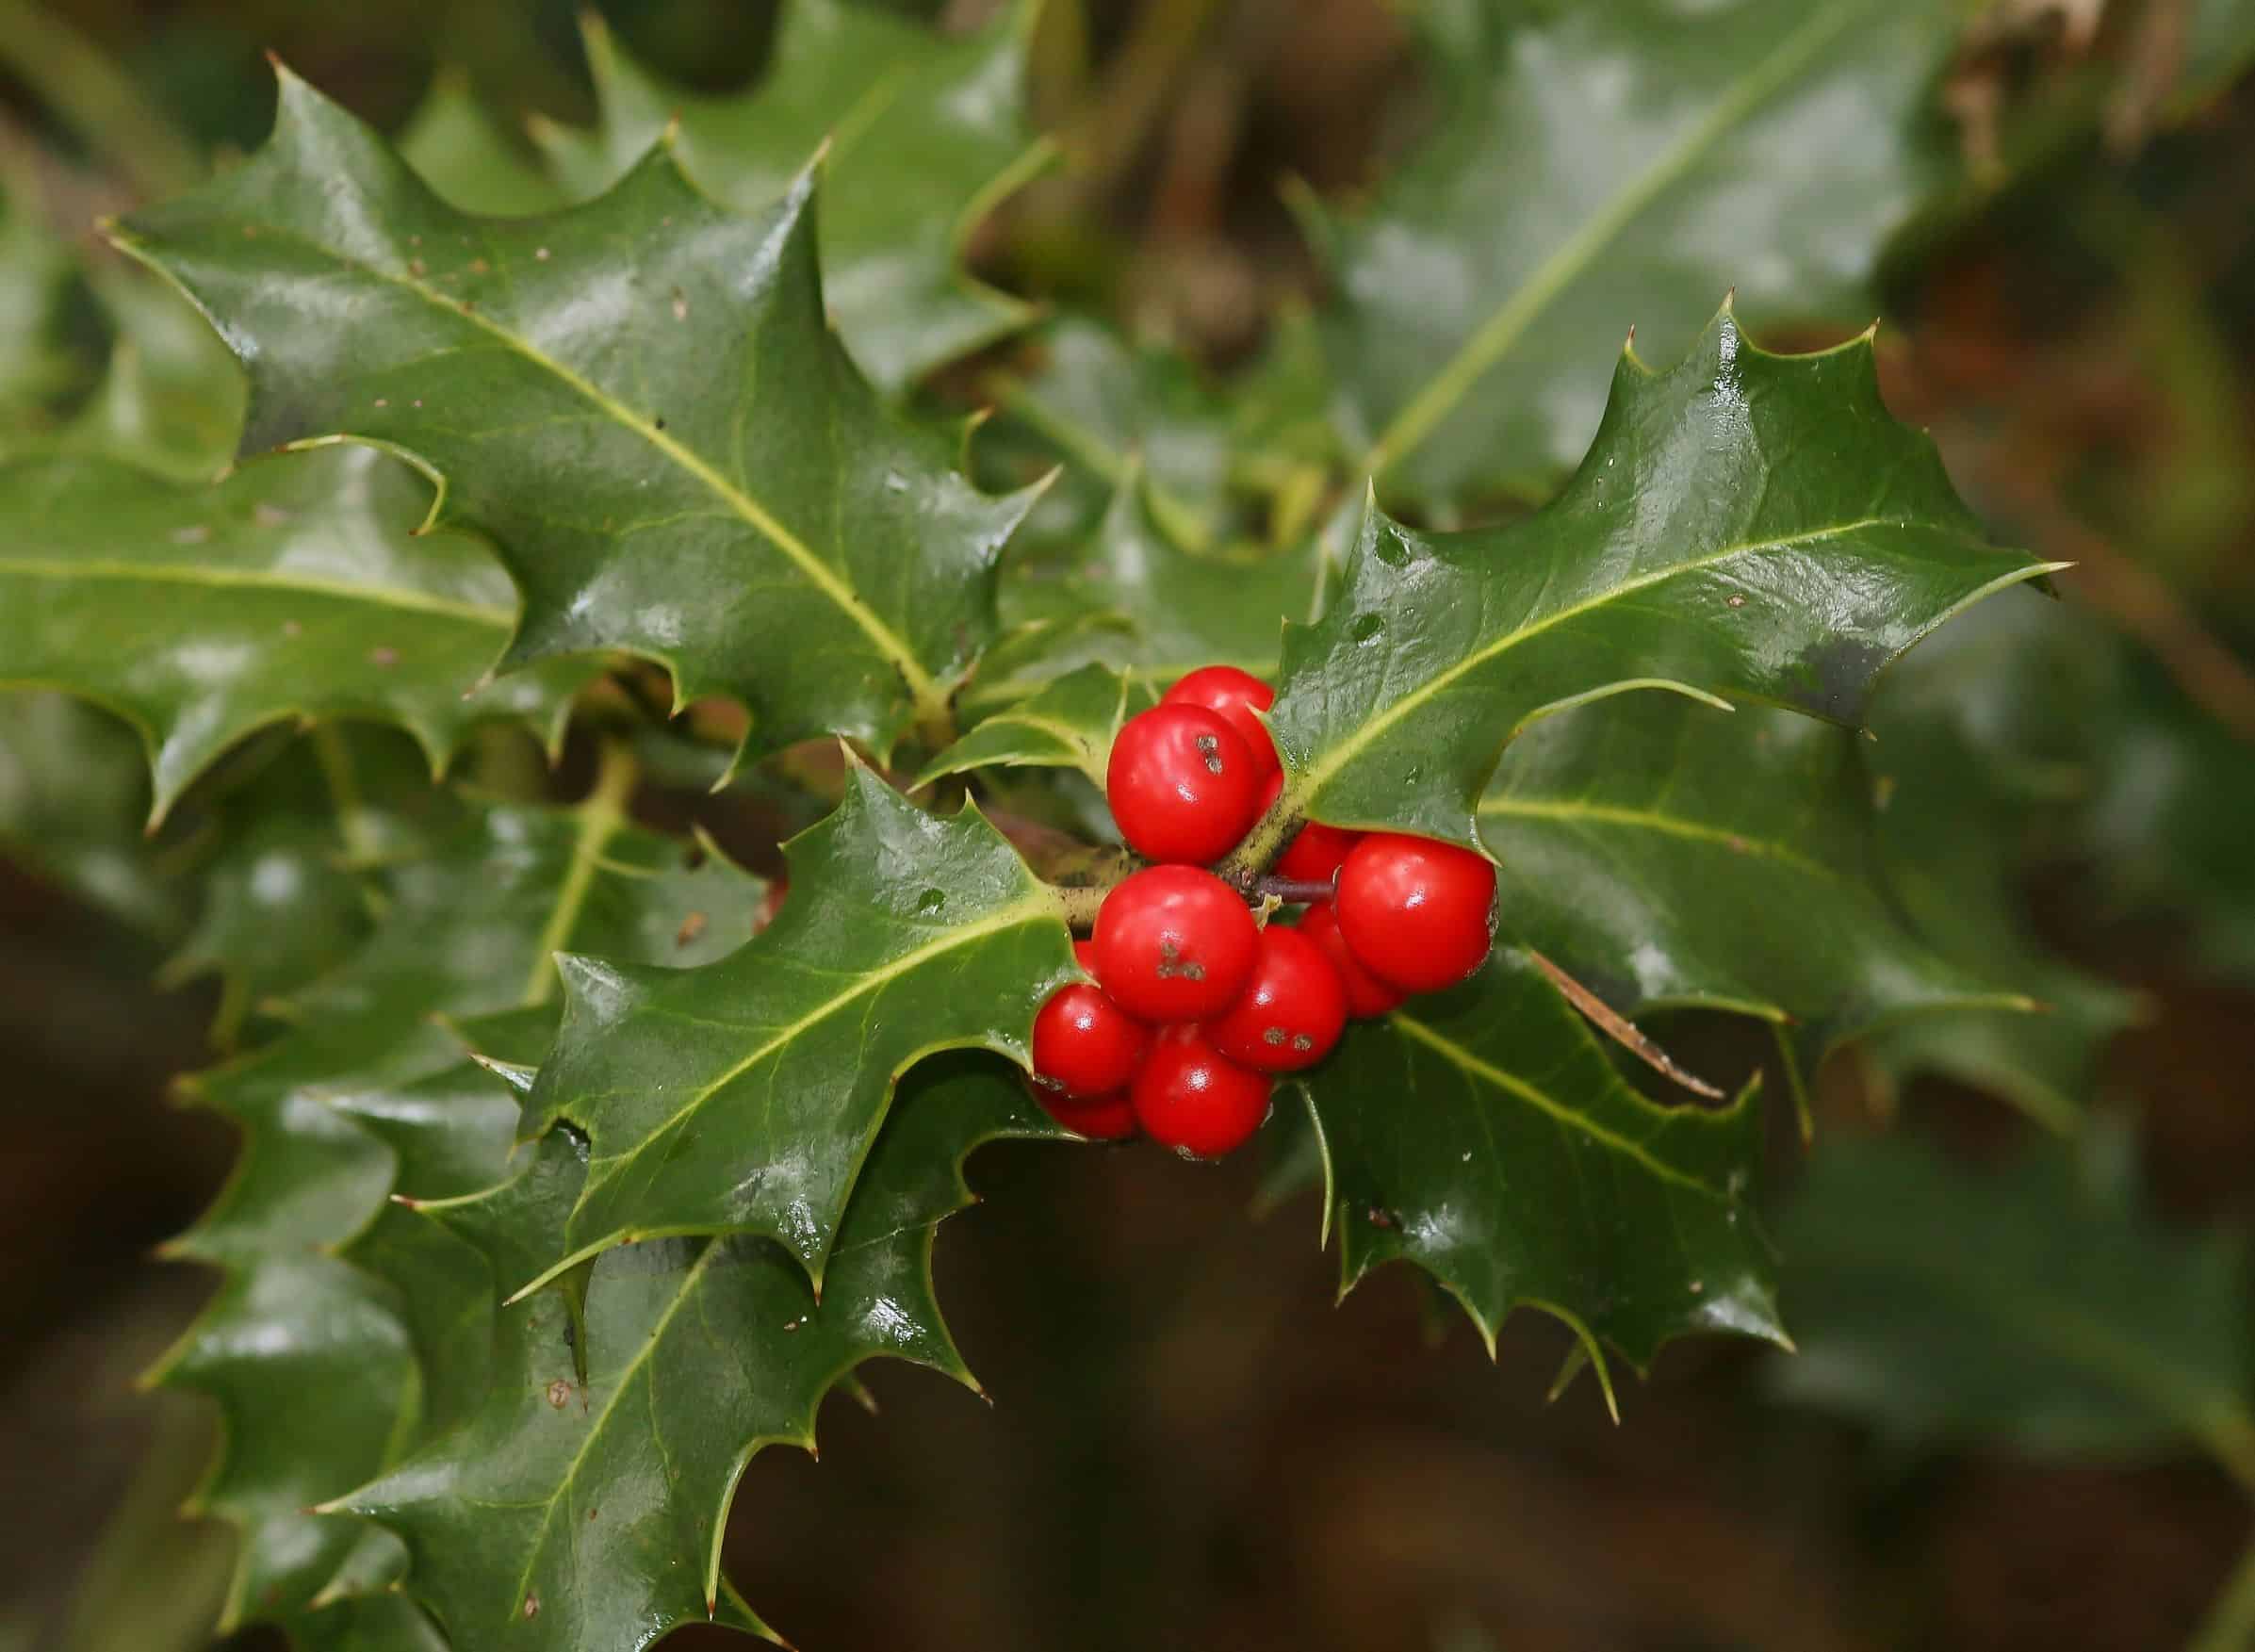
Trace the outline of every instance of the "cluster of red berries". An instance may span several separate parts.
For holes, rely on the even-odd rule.
[[[1338,1041],[1348,1019],[1386,1015],[1411,992],[1442,990],[1475,972],[1489,953],[1495,869],[1478,854],[1427,839],[1305,824],[1277,860],[1275,875],[1301,886],[1325,885],[1324,897],[1305,902],[1297,926],[1260,923],[1237,890],[1202,867],[1226,856],[1281,792],[1283,771],[1261,713],[1274,702],[1273,689],[1234,667],[1197,669],[1119,731],[1107,770],[1107,799],[1127,844],[1155,864],[1133,873],[1103,899],[1090,940],[1074,942],[1077,960],[1095,982],[1067,985],[1045,1003],[1035,1022],[1032,1053],[1038,1095],[1059,1122],[1084,1136],[1112,1140],[1141,1132],[1185,1154],[1215,1158],[1245,1142],[1266,1116],[1274,1076],[1318,1063]]]

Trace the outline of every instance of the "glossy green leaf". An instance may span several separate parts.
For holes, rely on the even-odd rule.
[[[1779,357],[1750,346],[1725,309],[1681,365],[1657,374],[1625,354],[1602,429],[1571,484],[1543,512],[1507,526],[1446,535],[1415,531],[1371,508],[1338,597],[1315,626],[1286,628],[1281,695],[1269,717],[1288,777],[1284,795],[1251,847],[1266,849],[1299,812],[1343,826],[1392,827],[1467,844],[1477,842],[1475,808],[1508,740],[1546,712],[1638,686],[1767,700],[1845,724],[1857,723],[1877,673],[1959,608],[2044,570],[2022,554],[1992,548],[1952,489],[1930,440],[1892,421],[1879,399],[1869,338],[1820,354]]]
[[[2036,1010],[2034,1003],[1946,961],[1904,924],[1874,875],[1874,811],[1857,734],[1789,712],[1751,706],[1730,713],[1672,695],[1634,695],[1577,709],[1538,724],[1512,745],[1479,810],[1482,840],[1498,866],[1500,933],[1544,954],[1626,1016],[1686,1006],[1752,1015],[1775,1024],[1797,1097],[1806,1072],[1840,1040],[1883,1022],[1946,1011]]]
[[[984,1047],[1026,1064],[1032,1017],[1049,992],[1075,973],[1056,899],[987,821],[969,807],[951,820],[925,815],[857,761],[839,810],[788,845],[790,898],[760,939],[709,968],[666,973],[587,956],[564,959],[566,1010],[558,1041],[529,1099],[520,1134],[532,1138],[567,1120],[593,1141],[587,1181],[570,1219],[567,1248],[538,1270],[542,1280],[626,1239],[715,1232],[776,1238],[818,1281],[862,1161],[887,1111],[895,1077],[923,1056],[950,1048]]]
[[[993,204],[1050,162],[1054,147],[1028,134],[1022,63],[1033,8],[1021,3],[978,30],[956,37],[844,0],[786,0],[763,81],[749,93],[717,98],[665,84],[622,53],[591,12],[585,38],[602,120],[593,132],[537,127],[559,174],[578,195],[592,195],[623,175],[675,121],[678,152],[688,173],[724,201],[747,211],[763,208],[789,189],[816,151],[826,143],[821,251],[829,307],[857,364],[888,393],[1021,327],[1032,313],[1023,303],[971,278],[962,268],[962,242]]]
[[[1598,427],[1607,389],[1595,368],[1633,327],[1666,359],[1684,347],[1725,288],[1763,318],[1816,318],[1860,326],[1875,308],[1869,280],[1887,237],[1949,165],[1946,149],[1919,131],[1932,82],[1953,48],[1965,8],[1954,0],[1761,0],[1724,7],[1624,0],[1560,7],[1443,0],[1423,11],[1444,112],[1434,132],[1364,209],[1318,232],[1337,296],[1323,319],[1345,435],[1386,496],[1443,513],[1480,493],[1574,463]]]
[[[1470,983],[1443,994],[1416,998],[1386,1020],[1352,1023],[1335,1053],[1303,1081],[1322,1146],[1329,1223],[1340,1241],[1344,1290],[1384,1261],[1413,1260],[1462,1304],[1490,1346],[1512,1307],[1532,1304],[1568,1323],[1599,1364],[1608,1346],[1642,1368],[1665,1341],[1699,1331],[1785,1340],[1774,1304],[1774,1259],[1758,1225],[1753,1189],[1761,1141],[1759,1110],[1750,1095],[1725,1110],[1656,1106],[1625,1082],[1595,1036],[1524,953],[1503,947]]]
[[[475,220],[442,204],[377,135],[286,74],[274,137],[245,164],[197,193],[136,215],[118,240],[179,282],[218,322],[253,371],[252,447],[334,434],[399,449],[444,480],[438,510],[487,532],[524,594],[523,616],[504,665],[605,648],[629,649],[669,664],[682,697],[727,693],[751,708],[760,746],[839,731],[886,749],[914,721],[935,722],[991,630],[995,560],[1029,500],[981,496],[954,470],[949,439],[892,421],[823,325],[809,176],[760,214],[732,214],[697,190],[662,146],[596,203],[547,218]]]
[[[342,961],[368,934],[373,913],[370,889],[351,861],[359,820],[349,817],[311,740],[298,744],[219,800],[204,824],[216,843],[195,870],[199,909],[194,923],[166,963],[160,980],[170,986],[208,973],[221,976],[225,988],[211,1037],[218,1047],[228,1048],[245,1014],[262,1003],[295,993]],[[410,772],[392,774],[388,783],[401,791],[429,785],[427,769],[417,761]],[[355,791],[351,807],[368,808],[369,799]]]
[[[1132,468],[1092,542],[1054,555],[1013,562],[1005,580],[1003,609],[1014,629],[990,651],[962,699],[966,716],[973,719],[1025,697],[1064,674],[1095,662],[1127,674],[1137,683],[1158,689],[1201,664],[1229,663],[1262,677],[1275,676],[1284,620],[1313,617],[1322,607],[1330,566],[1321,535],[1311,534],[1287,550],[1192,552],[1177,547],[1161,529],[1138,476]]]
[[[760,1238],[655,1239],[610,1251],[595,1262],[579,1316],[558,1290],[490,1313],[495,1378],[483,1408],[464,1429],[344,1501],[403,1534],[413,1562],[407,1582],[466,1645],[547,1649],[642,1646],[675,1625],[707,1618],[762,1632],[719,1577],[720,1538],[729,1497],[747,1460],[770,1443],[811,1447],[820,1398],[864,1360],[884,1355],[931,1366],[975,1387],[940,1317],[929,1271],[935,1223],[968,1202],[959,1166],[976,1145],[1002,1137],[1054,1138],[1060,1135],[1006,1067],[988,1057],[957,1056],[922,1066],[905,1080],[842,1223],[819,1303],[798,1261],[783,1247]],[[494,1286],[520,1279],[562,1247],[586,1166],[568,1135],[550,1135],[518,1178],[486,1194],[422,1209],[485,1254]]]
[[[191,1093],[241,1128],[245,1144],[232,1178],[211,1210],[170,1250],[225,1270],[218,1295],[163,1367],[164,1382],[209,1395],[220,1406],[229,1444],[200,1501],[241,1529],[242,1549],[227,1617],[286,1615],[311,1605],[345,1571],[381,1579],[385,1568],[365,1553],[376,1532],[305,1512],[376,1473],[416,1430],[419,1386],[405,1305],[389,1284],[346,1259],[384,1205],[402,1161],[495,1167],[506,1153],[512,1110],[487,1094],[445,1106],[438,1089],[464,1063],[461,1040],[435,1019],[551,1001],[557,981],[550,956],[563,944],[598,944],[621,957],[698,962],[748,935],[764,897],[759,883],[717,862],[694,875],[678,871],[679,846],[627,828],[614,795],[604,793],[574,812],[498,807],[480,811],[433,858],[401,865],[387,876],[388,917],[348,964],[291,1000],[298,1030],[251,1055],[190,1081]],[[708,920],[685,944],[682,925],[693,909]]]
[[[913,783],[918,788],[943,777],[987,766],[1069,767],[1078,769],[1101,789],[1104,786],[1111,747],[1123,722],[1157,702],[1157,689],[1149,682],[1094,663],[1056,679],[1040,691],[983,719],[970,733],[929,761]]]
[[[1067,480],[1045,498],[1028,533],[1059,540],[1086,535],[1139,465],[1152,516],[1172,543],[1188,549],[1215,549],[1258,528],[1258,536],[1293,543],[1324,493],[1333,454],[1327,416],[1328,383],[1313,330],[1303,314],[1279,317],[1269,347],[1252,366],[1217,382],[1176,351],[1131,341],[1086,318],[1062,317],[1040,330],[1033,367],[1022,373],[999,373],[989,382],[1000,414],[976,433],[980,452],[999,451],[1014,437],[1067,469]],[[1240,522],[1255,504],[1265,521]]]
[[[410,471],[370,450],[332,449],[252,464],[215,488],[184,488],[128,466],[95,458],[32,459],[0,468],[0,517],[12,525],[0,557],[0,673],[14,681],[68,688],[122,713],[143,733],[155,780],[152,820],[161,820],[199,772],[251,729],[294,717],[384,719],[408,728],[437,768],[479,720],[523,717],[554,736],[583,670],[559,665],[481,687],[480,679],[508,639],[515,606],[506,580],[481,544],[464,534],[410,535],[426,492]]]
[[[1903,1445],[1998,1441],[2044,1455],[2145,1453],[2190,1439],[2203,1444],[2242,1479],[2255,1484],[2255,1336],[2244,1300],[2245,1245],[2219,1233],[2174,1233],[2137,1204],[2130,1171],[2093,1178],[2067,1147],[2042,1144],[1989,1174],[1947,1163],[1931,1149],[1903,1138],[1832,1141],[1820,1148],[1780,1229],[1789,1266],[1787,1295],[1802,1353],[1775,1372],[1787,1396],[1866,1419]]]

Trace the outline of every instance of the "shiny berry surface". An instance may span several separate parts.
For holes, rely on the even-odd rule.
[[[1133,1017],[1152,1023],[1195,1021],[1220,1014],[1234,1001],[1254,969],[1260,934],[1250,912],[1231,887],[1205,871],[1185,866],[1157,866],[1134,873],[1109,893],[1098,912],[1092,940],[1096,975],[1112,1001]]]
[[[1273,924],[1262,932],[1259,956],[1246,989],[1224,1014],[1205,1023],[1205,1032],[1216,1048],[1234,1062],[1267,1072],[1298,1071],[1320,1061],[1337,1042],[1347,1019],[1346,988],[1332,963],[1315,942],[1294,929]]]
[[[1317,945],[1339,976],[1345,995],[1348,1014],[1355,1019],[1371,1019],[1388,1014],[1405,1000],[1406,994],[1369,973],[1352,954],[1339,929],[1336,912],[1330,904],[1311,907],[1298,926],[1298,932]]]
[[[1035,1093],[1044,1109],[1060,1124],[1078,1135],[1096,1140],[1125,1140],[1137,1133],[1137,1122],[1128,1092],[1123,1089],[1110,1094],[1083,1099],[1062,1096],[1037,1088]]]
[[[1106,799],[1124,839],[1139,855],[1163,862],[1202,863],[1218,859],[1237,843],[1257,814],[1266,778],[1243,737],[1220,714],[1201,706],[1160,704],[1126,721],[1115,740],[1107,768]]]
[[[1233,1062],[1219,1053],[1196,1026],[1175,1026],[1163,1030],[1131,1091],[1136,1120],[1154,1142],[1202,1159],[1223,1156],[1250,1138],[1266,1115],[1272,1078]]]
[[[1127,1087],[1151,1046],[1151,1029],[1127,1015],[1099,986],[1075,982],[1060,989],[1046,1001],[1035,1019],[1032,1039],[1033,1071],[1045,1087],[1077,1098],[1096,1097]]]
[[[1205,707],[1229,722],[1246,743],[1262,778],[1281,772],[1271,735],[1253,712],[1269,710],[1275,700],[1275,691],[1256,677],[1230,665],[1214,665],[1194,670],[1180,679],[1163,695],[1161,704],[1186,704]]]
[[[1302,826],[1279,858],[1273,869],[1277,875],[1295,880],[1329,882],[1336,874],[1348,852],[1361,838],[1361,833],[1311,821]]]
[[[1335,905],[1340,931],[1350,952],[1366,969],[1393,986],[1417,992],[1437,990],[1461,981],[1479,968],[1492,946],[1491,910],[1495,893],[1495,867],[1483,858],[1468,850],[1429,839],[1393,833],[1372,833],[1352,847],[1339,872]]]

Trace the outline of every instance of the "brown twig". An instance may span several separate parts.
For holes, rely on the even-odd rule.
[[[1537,951],[1528,948],[1528,955],[1577,1010],[1611,1039],[1670,1080],[1706,1098],[1724,1100],[1726,1092],[1687,1071],[1629,1021],[1620,1015],[1594,993]]]

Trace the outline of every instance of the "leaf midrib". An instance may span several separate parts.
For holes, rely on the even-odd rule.
[[[710,1262],[724,1249],[716,1238],[707,1243],[683,1279],[672,1300],[647,1333],[634,1355],[615,1376],[612,1390],[597,1412],[551,1494],[542,1501],[542,1519],[531,1541],[511,1610],[513,1615],[527,1596],[557,1510],[564,1501],[596,1442],[601,1438],[614,1409],[639,1378],[676,1317],[695,1293]]]
[[[1390,1024],[1412,1040],[1424,1044],[1452,1065],[1543,1112],[1562,1126],[1630,1159],[1660,1181],[1684,1189],[1714,1203],[1728,1203],[1725,1193],[1654,1156],[1646,1148],[1559,1102],[1527,1081],[1490,1063],[1422,1022],[1397,1012],[1388,1018]]]
[[[1293,791],[1299,799],[1305,800],[1389,728],[1458,680],[1522,643],[1568,621],[1649,587],[1745,556],[1765,555],[1866,530],[1906,526],[1901,516],[1867,517],[1765,540],[1740,543],[1629,579],[1519,627],[1452,663],[1379,712],[1302,772]]]
[[[730,511],[778,549],[865,634],[900,673],[921,710],[938,706],[945,696],[910,647],[808,545],[749,494],[733,483],[699,455],[559,360],[541,352],[517,334],[409,276],[382,270],[327,245],[290,225],[270,222],[262,226],[330,259],[339,267],[411,293],[431,307],[488,335],[512,352],[552,376],[614,423],[634,433],[720,499]],[[143,256],[139,244],[120,233],[118,242],[122,249]]]
[[[1477,811],[1483,816],[1500,816],[1576,825],[1592,824],[1654,833],[1727,849],[1736,854],[1753,854],[1791,868],[1818,881],[1838,886],[1842,880],[1836,872],[1780,842],[1658,811],[1575,799],[1530,799],[1507,795],[1483,798]]]
[[[101,581],[204,586],[217,589],[257,589],[277,591],[435,615],[505,631],[514,624],[514,612],[399,587],[382,587],[265,570],[226,568],[198,564],[155,564],[109,559],[44,558],[0,556],[0,574],[62,581]]]
[[[1030,894],[990,917],[949,931],[945,937],[928,943],[858,977],[856,983],[771,1036],[760,1046],[698,1090],[672,1115],[643,1136],[642,1140],[626,1153],[613,1155],[596,1154],[590,1158],[590,1182],[596,1167],[626,1163],[638,1156],[649,1143],[671,1129],[747,1071],[840,1009],[939,956],[994,934],[1054,914],[1046,898]]]
[[[1842,0],[1815,14],[1743,74],[1698,123],[1615,192],[1534,270],[1466,340],[1458,352],[1392,419],[1366,454],[1363,469],[1379,477],[1430,434],[1486,372],[1501,360],[1541,316],[1665,189],[1804,67],[1806,61],[1860,13],[1877,8],[1873,0]]]

